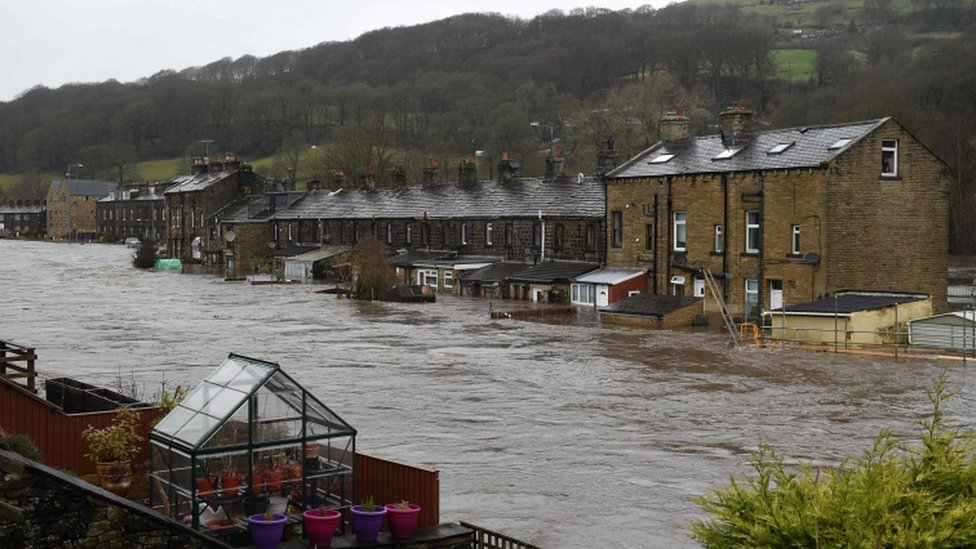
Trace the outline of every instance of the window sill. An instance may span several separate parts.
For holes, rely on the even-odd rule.
[[[795,253],[791,253],[784,256],[788,259],[798,260],[802,260],[804,258],[804,254]]]
[[[724,252],[720,251],[711,251],[709,255],[713,256],[717,256],[720,257],[724,255]]]
[[[881,175],[879,178],[880,181],[901,181],[902,179],[900,175]]]
[[[748,252],[743,252],[739,255],[742,257],[756,257],[756,259],[759,255],[758,251],[753,252],[752,251]]]

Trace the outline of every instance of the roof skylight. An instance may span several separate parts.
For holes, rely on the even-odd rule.
[[[731,158],[742,150],[741,148],[734,148],[730,149],[725,149],[713,158],[713,160],[719,160]]]
[[[828,150],[838,149],[842,148],[846,146],[853,141],[853,138],[841,138],[828,147]]]
[[[771,155],[780,154],[782,153],[794,145],[795,145],[795,141],[790,142],[783,142],[779,143],[770,149],[767,154]]]
[[[650,164],[659,164],[667,162],[676,156],[675,154],[667,153],[662,153],[649,161]]]

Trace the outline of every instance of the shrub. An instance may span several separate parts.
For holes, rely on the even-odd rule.
[[[710,494],[695,499],[712,519],[694,521],[691,526],[692,537],[707,547],[976,547],[976,452],[973,434],[951,429],[943,411],[943,402],[952,395],[946,389],[943,375],[928,394],[934,410],[931,419],[918,421],[922,429],[920,444],[913,445],[894,439],[890,431],[883,431],[870,449],[859,456],[846,458],[837,468],[821,468],[808,463],[789,468],[773,449],[764,445],[751,458],[754,476],[744,479],[731,478],[729,486],[714,489]]]
[[[133,409],[123,406],[118,411],[111,425],[99,430],[90,424],[82,433],[82,437],[86,443],[89,451],[84,455],[95,462],[129,461],[139,453],[141,438],[137,431],[139,416]]]
[[[8,433],[0,427],[0,449],[12,451],[34,461],[39,461],[42,454],[40,450],[34,442],[28,436],[17,433]]]
[[[156,258],[156,244],[149,240],[140,243],[133,256],[132,263],[134,267],[142,269],[148,269],[155,266]]]

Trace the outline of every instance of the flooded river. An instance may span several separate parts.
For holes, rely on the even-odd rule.
[[[302,285],[250,286],[206,276],[143,272],[130,267],[131,250],[119,245],[84,245],[0,240],[0,338],[36,348],[41,377],[71,376],[104,386],[135,385],[145,399],[157,391],[162,379],[194,386],[231,352],[277,362],[359,431],[357,446],[363,452],[440,469],[442,522],[465,520],[549,548],[620,547],[694,547],[685,527],[702,513],[690,499],[727,480],[730,474],[746,472],[749,454],[763,440],[788,456],[831,464],[866,447],[883,427],[907,436],[917,431],[913,422],[929,409],[925,393],[948,364],[766,349],[731,350],[724,334],[657,331],[600,325],[592,314],[543,321],[489,320],[489,301],[441,296],[435,304],[363,303],[337,299]],[[968,427],[976,424],[973,365],[948,363],[950,386],[961,394],[948,402],[948,410]]]

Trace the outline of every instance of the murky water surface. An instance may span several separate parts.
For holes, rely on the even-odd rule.
[[[914,421],[929,410],[925,392],[947,364],[767,349],[731,350],[724,335],[601,326],[590,313],[571,321],[491,321],[488,300],[441,296],[436,304],[362,303],[336,299],[304,285],[250,286],[200,275],[178,275],[139,271],[130,266],[132,251],[118,245],[80,245],[0,240],[0,338],[37,348],[41,377],[69,376],[112,387],[119,377],[151,397],[162,379],[194,386],[231,351],[276,362],[360,431],[356,447],[365,452],[437,468],[441,475],[441,520],[466,520],[545,547],[694,547],[685,526],[702,513],[689,499],[747,469],[748,454],[763,440],[789,456],[831,464],[866,447],[883,427],[908,436],[916,432]],[[951,386],[961,393],[949,402],[949,410],[969,428],[975,423],[973,362],[948,364]]]

